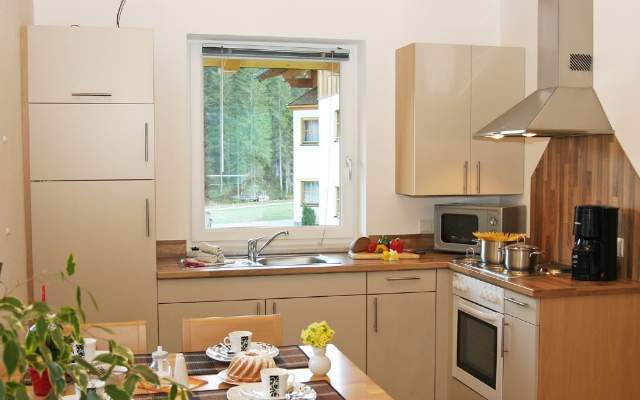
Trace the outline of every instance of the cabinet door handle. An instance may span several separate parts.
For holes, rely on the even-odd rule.
[[[510,297],[506,298],[505,297],[505,301],[507,301],[520,306],[524,307],[528,307],[529,305],[529,304],[522,302],[519,301],[514,298]]]
[[[476,172],[477,176],[476,185],[476,191],[479,195],[480,191],[480,178],[481,174],[480,172],[481,166],[480,161],[477,161],[476,166]]]
[[[345,165],[347,169],[347,171],[348,181],[351,182],[352,181],[353,169],[352,160],[348,155],[345,159]]]
[[[422,279],[419,277],[411,276],[408,276],[404,277],[387,277],[386,280],[389,281],[401,281],[414,280],[418,280]]]
[[[467,185],[468,169],[468,161],[465,161],[463,167],[463,193],[467,193],[468,189]]]
[[[145,162],[149,162],[149,129],[148,122],[145,122],[144,127],[144,154]]]
[[[146,198],[145,201],[145,216],[146,232],[146,236],[150,238],[150,202],[148,198]]]
[[[261,307],[260,302],[257,302],[256,305],[256,315],[260,315],[261,313]]]
[[[107,92],[74,92],[70,94],[74,97],[111,97],[112,95],[111,93]]]
[[[505,347],[505,337],[507,329],[507,328],[509,325],[510,324],[504,321],[503,322],[502,334],[501,341],[501,354],[502,358],[504,358],[504,354],[508,352],[508,351]]]
[[[373,302],[374,311],[373,330],[376,334],[378,331],[378,298],[376,297],[374,297]]]
[[[272,314],[277,314],[277,303],[274,301],[273,300],[272,307]]]

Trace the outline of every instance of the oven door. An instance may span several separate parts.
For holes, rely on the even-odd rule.
[[[434,247],[438,250],[454,251],[464,253],[467,248],[474,247],[479,251],[473,232],[487,230],[487,210],[455,207],[437,207],[434,219],[435,223],[434,230]]]
[[[503,347],[503,314],[494,311],[453,295],[453,340],[452,375],[467,386],[489,400],[501,400],[502,390]]]

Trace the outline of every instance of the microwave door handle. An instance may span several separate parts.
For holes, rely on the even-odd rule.
[[[498,321],[498,317],[492,314],[480,311],[468,306],[464,304],[459,303],[457,306],[461,310],[477,318],[487,322],[496,322]]]

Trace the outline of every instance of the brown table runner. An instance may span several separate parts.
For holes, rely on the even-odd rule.
[[[192,376],[216,374],[228,367],[228,363],[221,362],[211,359],[203,352],[190,352],[184,354],[187,367],[188,375]],[[309,359],[305,353],[301,350],[299,346],[284,346],[279,348],[279,355],[273,359],[280,368],[290,369],[307,368]],[[136,364],[143,364],[150,365],[153,357],[149,354],[135,355],[135,360]]]
[[[323,381],[314,381],[305,383],[313,388],[317,394],[316,400],[346,400],[329,382]],[[190,399],[205,400],[227,400],[227,396],[226,393],[228,389],[220,389],[218,390],[192,392],[189,396]],[[149,400],[166,399],[168,396],[164,393],[156,393],[154,394],[143,394],[134,396],[135,399],[142,400]]]

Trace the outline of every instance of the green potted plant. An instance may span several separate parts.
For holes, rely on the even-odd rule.
[[[0,280],[0,290],[4,289],[0,299],[0,339],[2,343],[2,361],[4,370],[0,375],[0,399],[29,400],[27,385],[22,380],[28,370],[38,395],[45,395],[47,400],[61,398],[68,384],[73,384],[81,394],[81,399],[93,400],[100,398],[95,391],[87,390],[92,379],[105,382],[104,391],[112,400],[123,400],[132,398],[138,382],[146,382],[156,386],[160,384],[159,378],[148,366],[135,364],[133,352],[113,341],[109,341],[109,352],[99,355],[91,363],[73,352],[73,343],[82,343],[81,326],[85,319],[82,303],[83,289],[69,279],[74,275],[76,266],[74,258],[70,254],[65,270],[60,272],[60,278],[70,283],[75,291],[76,304],[55,309],[43,301],[36,301],[31,304],[26,304],[12,296],[6,285]],[[186,398],[186,389],[171,381],[170,399],[179,396]],[[120,383],[108,383],[117,366],[126,371]],[[93,306],[97,308],[95,301],[89,293]]]

